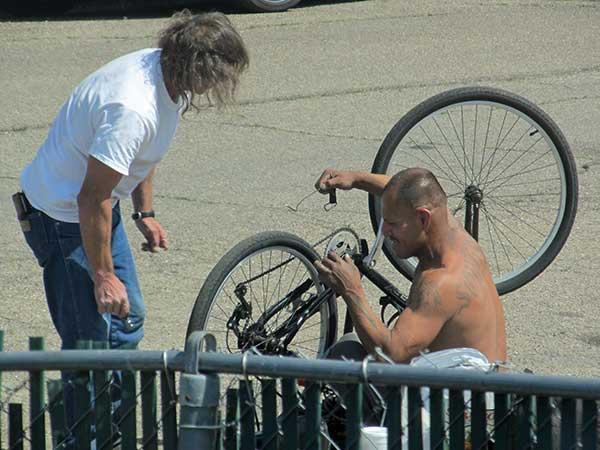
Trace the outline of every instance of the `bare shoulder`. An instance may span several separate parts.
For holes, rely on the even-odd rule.
[[[450,280],[450,276],[447,270],[441,269],[428,270],[421,273],[415,278],[410,291],[408,302],[408,307],[414,311],[442,312],[445,308],[446,303],[444,300],[448,293],[448,289],[451,285]]]

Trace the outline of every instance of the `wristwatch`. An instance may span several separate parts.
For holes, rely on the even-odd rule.
[[[153,209],[148,211],[142,211],[134,212],[131,216],[134,221],[136,221],[145,218],[151,217],[155,217],[155,213]]]

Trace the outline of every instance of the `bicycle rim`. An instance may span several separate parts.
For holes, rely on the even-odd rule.
[[[571,227],[576,206],[576,175],[568,145],[554,123],[534,106],[525,100],[503,91],[487,89],[488,95],[479,99],[467,89],[463,89],[465,100],[461,100],[459,95],[445,104],[422,111],[417,108],[408,114],[404,124],[401,120],[384,143],[373,168],[373,172],[393,174],[407,167],[425,167],[433,172],[448,195],[448,208],[461,223],[465,224],[466,206],[474,193],[480,198],[478,240],[487,258],[496,286],[501,294],[518,288],[539,274],[554,258],[564,243]],[[384,250],[396,267],[411,279],[417,262],[414,258],[400,261],[386,243]],[[376,217],[381,217],[380,205],[375,205]]]

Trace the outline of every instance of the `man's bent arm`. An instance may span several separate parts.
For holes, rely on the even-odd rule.
[[[441,286],[436,280],[423,276],[414,284],[409,297],[409,305],[400,315],[392,329],[388,329],[370,306],[362,289],[358,290],[347,291],[342,295],[350,311],[356,331],[367,352],[373,355],[375,347],[380,347],[384,353],[397,363],[408,363],[413,357],[417,356],[431,344],[438,334],[448,318],[449,311],[442,301]]]
[[[95,278],[113,272],[113,263],[111,251],[112,219],[112,191],[121,179],[122,175],[94,158],[89,156],[86,176],[79,194],[77,198],[79,210],[80,229],[84,248]]]
[[[337,170],[333,169],[326,169],[321,175],[315,184],[315,188],[324,194],[329,192],[333,189],[338,189],[347,190],[356,188],[378,196],[382,195],[385,187],[391,178],[387,175],[383,174],[374,174],[369,172]]]
[[[150,171],[146,177],[142,180],[134,190],[131,195],[134,209],[135,212],[144,211],[148,211],[153,209],[152,205],[153,189],[153,177],[156,169],[155,165]]]
[[[367,353],[374,354],[376,346],[381,348],[384,353],[389,356],[396,362],[401,363],[408,362],[412,356],[408,348],[405,348],[401,345],[395,349],[393,356],[391,352],[392,348],[392,335],[391,330],[386,327],[368,303],[365,293],[362,290],[357,292],[347,292],[342,296],[345,301],[350,312],[355,329],[358,336]]]

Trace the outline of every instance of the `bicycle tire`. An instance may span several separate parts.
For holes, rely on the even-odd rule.
[[[382,142],[371,169],[372,173],[393,173],[412,164],[428,168],[434,173],[448,194],[448,185],[458,185],[464,179],[461,189],[465,196],[468,185],[474,186],[483,193],[482,209],[487,225],[487,236],[480,232],[480,243],[488,260],[499,295],[506,294],[526,284],[540,274],[554,260],[567,240],[576,215],[578,199],[578,181],[575,162],[566,138],[553,120],[535,104],[508,91],[487,87],[463,87],[440,93],[424,101],[412,109],[397,122]],[[519,182],[508,184],[509,179],[490,187],[489,204],[508,211],[510,218],[505,223],[486,211],[486,186],[474,182],[490,182],[490,170],[503,171],[491,180],[509,178],[503,174],[521,159],[531,165],[550,152],[554,158],[549,165],[515,174]],[[498,239],[527,226],[540,244],[532,255],[523,255],[514,242],[509,243],[516,248],[505,248],[502,239],[497,240],[503,247],[496,250],[494,231]],[[414,260],[402,260],[395,255],[387,239],[383,247],[384,253],[395,268],[411,281],[416,265]],[[380,200],[369,195],[369,211],[373,229],[377,232],[381,214]],[[482,126],[478,124],[479,106],[483,114],[489,109],[489,116],[484,142],[477,142],[478,132]],[[552,222],[542,231],[521,216],[534,211],[539,222]],[[498,151],[504,161],[508,155],[515,158],[503,162],[494,160],[495,156],[486,158],[488,148],[494,156]],[[510,134],[515,127],[523,133],[510,149],[506,147],[515,139]],[[442,118],[455,133],[446,135],[440,127]],[[551,180],[559,180],[560,192],[548,191]],[[472,149],[469,135],[465,133],[465,116],[472,127]],[[453,168],[461,166],[460,156],[464,159],[462,167],[464,178],[459,178]],[[495,141],[488,142],[491,127],[498,131]],[[510,259],[514,253],[524,260],[516,266]],[[518,241],[531,246],[530,238],[517,235]],[[497,123],[490,125],[496,111],[502,111]],[[507,189],[508,194],[490,196],[500,189]],[[403,164],[391,162],[394,157],[404,157]],[[424,143],[418,144],[413,137],[420,134]],[[453,123],[461,118],[462,130]],[[536,145],[543,139],[546,150]],[[457,156],[454,146],[460,151],[462,146],[463,155]],[[497,226],[490,222],[490,217],[502,224]],[[526,185],[530,185],[531,193],[524,192]],[[447,160],[438,146],[447,152]],[[516,200],[497,200],[501,197]],[[557,210],[553,219],[552,207]],[[514,116],[516,120],[508,130]],[[535,203],[532,207],[524,202]],[[423,158],[416,156],[421,151]],[[430,137],[435,132],[435,140]]]
[[[244,261],[253,255],[275,249],[286,251],[293,255],[297,255],[305,267],[309,263],[313,274],[316,278],[316,271],[312,265],[314,261],[320,259],[317,253],[307,242],[292,234],[283,232],[270,231],[261,233],[243,240],[226,253],[208,275],[197,297],[191,313],[186,334],[186,339],[193,331],[206,329],[210,316],[211,310],[214,306],[214,301],[224,283],[237,267]],[[321,334],[319,348],[315,356],[320,356],[335,342],[337,323],[337,305],[334,295],[325,304],[320,313],[323,317],[320,329]],[[319,283],[320,290],[323,286]]]

